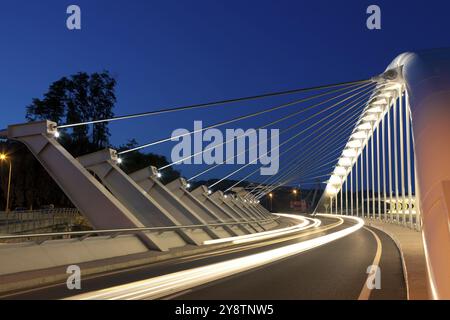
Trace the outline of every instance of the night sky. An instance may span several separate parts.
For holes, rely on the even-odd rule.
[[[449,1],[305,1],[275,1],[255,0],[199,1],[99,0],[43,1],[10,1],[1,3],[0,20],[1,49],[0,54],[0,128],[24,121],[25,108],[35,96],[41,98],[50,83],[64,76],[81,71],[91,72],[109,70],[118,81],[117,92],[118,101],[115,110],[117,115],[276,91],[368,78],[382,72],[394,57],[403,52],[449,46]],[[203,120],[206,125],[270,106],[274,101],[269,101],[166,115],[111,124],[111,143],[118,146],[132,137],[143,143],[169,136],[174,129],[183,128],[192,129],[193,120]],[[66,27],[66,7],[71,4],[80,5],[82,12],[82,31],[69,31]],[[380,5],[382,12],[382,30],[371,31],[366,28],[366,8],[371,4]],[[236,124],[231,127],[254,127],[274,118],[267,116]],[[199,166],[177,166],[186,177],[192,175],[205,167]],[[145,150],[170,156],[171,143]],[[206,177],[216,177],[231,171],[231,167],[212,172]],[[252,170],[239,172],[238,177],[243,177]]]

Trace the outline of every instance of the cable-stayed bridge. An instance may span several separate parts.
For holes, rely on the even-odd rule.
[[[427,298],[450,298],[449,164],[450,148],[447,140],[450,135],[450,49],[440,49],[417,53],[405,53],[397,57],[383,72],[368,79],[172,108],[76,123],[58,124],[48,120],[8,126],[1,136],[25,144],[94,229],[89,231],[12,234],[1,235],[0,256],[6,257],[0,269],[5,297],[29,297],[35,295],[51,298],[98,299],[201,298],[344,298],[355,299],[384,298],[403,299],[414,295],[406,250],[410,242],[403,246],[399,237],[411,235],[422,254],[426,273],[416,273],[426,285]],[[224,116],[222,121],[120,151],[109,148],[75,158],[58,142],[59,136],[76,127],[196,111],[216,112],[255,101],[272,104],[263,109],[234,117]],[[180,158],[160,168],[149,166],[127,175],[121,167],[131,153],[215,129],[238,125],[243,121],[251,121],[256,129],[280,128],[278,132],[257,141],[245,130]],[[272,199],[275,191],[282,186],[313,185],[322,183],[324,191],[312,215],[273,213],[261,205],[261,200]],[[232,145],[244,141],[244,147],[193,175],[164,184],[161,180],[165,170]],[[64,282],[67,277],[65,267],[74,264],[93,279],[84,280],[83,292],[70,291]],[[261,175],[266,158],[279,162],[279,169],[274,175]],[[367,286],[368,274],[382,272],[382,288]],[[221,176],[209,185],[192,186],[200,178],[219,172]],[[42,289],[39,273],[44,274],[50,286]],[[232,178],[237,182],[221,190],[221,183]],[[234,171],[226,166],[245,156]],[[267,275],[277,283],[268,291]],[[378,229],[370,228],[371,223],[386,231],[392,238]],[[267,142],[273,138],[280,142],[276,146]],[[267,143],[262,152],[261,142]],[[237,288],[241,294],[234,297]],[[338,286],[341,290],[328,290]]]

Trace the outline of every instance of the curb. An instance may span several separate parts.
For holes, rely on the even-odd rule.
[[[374,224],[373,222],[365,220],[365,224],[384,233],[390,237],[393,241],[399,250],[402,263],[402,267],[407,291],[407,300],[417,300],[415,299],[411,299],[411,296],[422,295],[420,294],[412,293],[412,288],[409,277],[408,266],[406,262],[405,254],[403,249],[402,244],[397,235],[393,232],[382,226]],[[422,299],[430,299],[427,291],[425,294],[426,298]],[[410,230],[416,232],[416,230]],[[420,290],[416,292],[421,292]],[[418,298],[421,299],[423,298]]]

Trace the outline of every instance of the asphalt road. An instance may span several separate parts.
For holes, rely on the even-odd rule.
[[[358,299],[367,279],[366,270],[372,263],[377,252],[377,243],[373,234],[364,228],[348,236],[317,248],[241,273],[166,297],[170,299],[268,299]],[[146,279],[161,275],[236,258],[304,241],[345,228],[354,223],[346,221],[345,223],[332,229],[311,234],[311,230],[302,231],[297,234],[271,239],[263,242],[240,245],[203,254],[105,274],[82,279],[82,290],[72,291],[68,290],[65,283],[27,291],[1,297],[3,299],[58,299]],[[381,289],[371,290],[370,299],[406,299],[406,289],[402,269],[400,255],[393,241],[384,233],[372,229],[381,240],[382,253],[379,265],[381,272]],[[323,221],[322,228],[337,222],[333,219],[321,218]]]
[[[275,262],[258,269],[239,274],[178,295],[173,298],[186,300],[219,299],[254,299],[271,300],[284,299],[288,300],[309,299],[358,299],[367,278],[366,270],[373,262],[377,247],[374,236],[364,228],[354,233],[331,243],[280,261]],[[381,289],[375,289],[371,291],[370,299],[406,299],[406,290],[399,252],[391,239],[383,233],[372,229],[380,238],[382,245],[382,254],[379,266],[381,275]]]

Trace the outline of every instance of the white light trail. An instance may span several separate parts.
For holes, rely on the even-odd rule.
[[[282,247],[243,257],[177,272],[123,285],[79,295],[68,298],[73,300],[78,299],[83,300],[98,299],[102,300],[107,299],[116,300],[131,299],[155,299],[166,296],[197,286],[261,266],[326,244],[346,236],[357,231],[364,226],[364,222],[362,219],[355,217],[344,217],[347,219],[355,221],[356,224],[341,230],[319,237],[301,242],[288,245]],[[343,222],[343,219],[336,215],[319,215],[326,217],[337,218]]]
[[[299,224],[289,227],[267,231],[251,234],[239,236],[217,239],[204,241],[203,244],[206,245],[222,243],[231,242],[235,244],[261,240],[273,237],[284,235],[291,233],[301,231],[310,228],[318,226],[321,224],[320,220],[308,218],[296,215],[284,214],[277,214],[277,215],[301,221]]]

